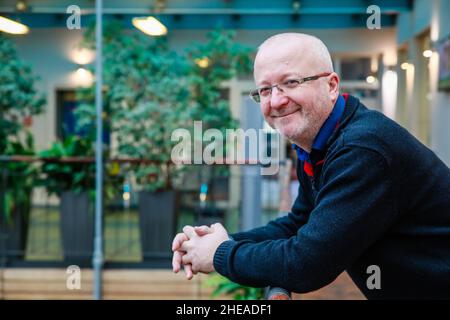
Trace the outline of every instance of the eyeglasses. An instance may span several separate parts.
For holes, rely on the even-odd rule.
[[[299,87],[299,86],[305,82],[320,79],[318,78],[329,76],[332,72],[326,72],[328,73],[323,73],[313,76],[302,78],[294,78],[288,79],[281,83],[255,89],[250,92],[250,96],[255,102],[259,103],[263,100],[267,99],[271,96],[272,90],[275,86],[280,91],[286,94],[288,94]]]

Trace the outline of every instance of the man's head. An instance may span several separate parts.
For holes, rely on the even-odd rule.
[[[285,33],[273,36],[268,39],[260,46],[254,62],[254,78],[258,88],[270,86],[277,84],[289,84],[288,80],[309,77],[325,73],[330,73],[330,75],[321,77],[315,80],[304,82],[294,89],[290,89],[289,93],[280,91],[278,87],[273,87],[270,95],[262,98],[260,103],[262,112],[267,122],[290,140],[309,150],[315,137],[330,113],[338,96],[339,77],[333,71],[332,61],[328,50],[321,40],[309,35],[297,33]]]

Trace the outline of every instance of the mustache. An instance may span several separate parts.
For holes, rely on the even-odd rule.
[[[301,106],[297,106],[297,107],[286,110],[282,110],[276,111],[278,110],[272,110],[274,111],[270,112],[270,116],[274,118],[287,116],[288,115],[292,114],[301,110],[302,108]]]

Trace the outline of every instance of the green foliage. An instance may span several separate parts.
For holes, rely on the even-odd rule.
[[[255,288],[241,285],[233,282],[217,273],[213,273],[205,282],[205,286],[216,287],[212,293],[212,298],[222,295],[232,295],[234,300],[259,300],[263,299],[264,295],[264,288]]]
[[[87,191],[92,200],[95,196],[95,177],[94,148],[92,140],[78,136],[69,136],[63,141],[55,141],[50,148],[39,153],[39,156],[43,158],[43,163],[40,170],[43,175],[39,181],[38,185],[45,187],[49,194],[59,194],[65,191],[72,191],[76,193]],[[106,199],[112,199],[117,196],[123,185],[123,177],[120,173],[120,166],[116,163],[107,163],[105,167],[103,189]],[[72,158],[69,162],[67,158]]]
[[[39,184],[47,189],[49,194],[59,194],[65,191],[69,191],[80,192],[94,189],[95,169],[95,164],[87,162],[70,162],[60,161],[70,157],[92,157],[94,154],[92,143],[90,140],[82,138],[78,136],[69,136],[62,142],[58,141],[54,142],[50,148],[39,153],[39,155],[45,159],[41,167],[41,171],[44,175]]]
[[[42,94],[38,94],[34,83],[39,79],[32,74],[31,67],[19,58],[18,54],[11,40],[0,32],[0,155],[13,156],[34,156],[34,142],[31,134],[27,131],[24,123],[27,118],[42,112],[45,101]],[[3,194],[4,198],[2,211],[7,221],[11,221],[12,215],[19,212],[27,217],[30,206],[32,188],[37,176],[37,169],[32,163],[21,161],[13,162],[2,162],[0,166],[2,178]]]
[[[147,190],[152,191],[171,188],[173,180],[180,172],[182,168],[174,166],[171,161],[171,151],[176,142],[171,141],[172,132],[178,128],[193,129],[193,121],[202,121],[204,130],[213,127],[223,131],[227,128],[233,128],[237,125],[232,119],[228,103],[220,94],[222,82],[236,75],[238,69],[248,72],[251,68],[249,50],[232,42],[233,34],[217,31],[210,33],[206,44],[194,44],[187,49],[185,54],[179,54],[169,48],[166,37],[148,37],[137,31],[125,32],[118,21],[109,21],[104,28],[104,75],[104,97],[105,121],[118,141],[118,148],[116,153],[120,156],[148,160],[145,164],[136,165],[134,168],[138,182]],[[95,110],[94,103],[94,87],[79,90],[79,99],[85,102],[76,111],[79,125],[90,137],[94,137]],[[83,46],[94,49],[94,28],[89,28],[85,35]],[[209,57],[211,64],[206,68],[201,68],[195,63],[195,59]]]
[[[232,119],[227,100],[220,96],[221,88],[223,82],[239,75],[239,73],[246,74],[251,71],[252,66],[251,55],[253,50],[240,44],[234,42],[235,33],[231,31],[227,32],[219,30],[215,30],[207,33],[207,43],[194,43],[186,49],[188,60],[191,64],[190,84],[192,93],[193,104],[190,111],[191,118],[203,121],[203,129],[213,128],[222,129],[229,128],[231,129],[236,127],[236,123]],[[198,59],[203,59],[208,58],[209,64],[205,69],[200,67],[194,62]]]
[[[7,222],[11,222],[12,215],[16,213],[21,212],[24,216],[28,216],[31,202],[31,192],[38,175],[38,171],[35,165],[31,163],[23,161],[13,161],[9,162],[1,162],[0,169],[2,182],[2,186],[7,186],[3,193],[4,199],[2,211]],[[34,143],[33,138],[30,132],[26,131],[24,140],[17,135],[7,140],[6,147],[3,153],[8,156],[31,156],[35,154],[34,149]]]
[[[35,83],[38,78],[32,75],[30,66],[20,59],[14,46],[11,40],[4,35],[0,33],[0,129],[0,154],[4,154],[11,136],[17,135],[23,128],[23,122],[25,118],[42,112],[45,101],[43,95],[37,93]]]

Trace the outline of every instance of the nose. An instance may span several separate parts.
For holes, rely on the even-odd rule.
[[[270,99],[270,104],[271,108],[277,109],[282,107],[286,105],[288,103],[288,99],[286,95],[275,86],[275,87],[272,88]]]

